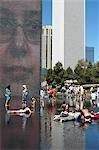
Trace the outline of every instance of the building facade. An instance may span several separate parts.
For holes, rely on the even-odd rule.
[[[43,26],[42,29],[42,47],[41,60],[42,68],[48,69],[52,68],[52,26],[50,25],[46,25],[48,26]]]
[[[76,64],[77,64],[78,60],[84,59],[85,61],[85,0],[62,0],[56,1],[58,0],[53,0],[52,9],[52,24],[53,28],[52,47],[52,66],[53,66],[59,61],[62,63],[64,68],[66,68],[70,66],[73,70],[74,69]]]
[[[86,58],[86,61],[89,62],[94,63],[94,47],[86,47],[86,56],[85,54]]]

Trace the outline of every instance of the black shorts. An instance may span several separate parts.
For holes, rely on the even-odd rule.
[[[49,98],[52,98],[54,96],[50,95],[49,94]]]

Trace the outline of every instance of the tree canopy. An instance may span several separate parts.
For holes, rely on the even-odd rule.
[[[85,62],[81,60],[77,62],[79,63],[76,65],[74,70],[73,71],[71,67],[69,67],[66,69],[64,69],[62,64],[61,62],[57,62],[55,66],[54,65],[53,69],[48,69],[47,72],[46,77],[45,77],[49,85],[50,84],[55,84],[60,85],[58,84],[63,85],[64,85],[64,81],[69,80],[77,80],[78,84],[94,83],[99,83],[99,62],[98,62],[94,64],[93,64],[90,62]]]

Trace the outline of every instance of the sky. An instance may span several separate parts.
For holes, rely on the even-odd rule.
[[[52,0],[42,0],[42,24],[45,25],[51,25],[52,23]]]
[[[86,46],[90,47],[94,47],[94,57],[95,62],[99,61],[99,0],[85,0],[86,2],[86,7],[85,5],[86,10],[85,15],[86,22],[85,23],[85,40]],[[42,24],[45,25],[51,25],[52,23],[52,0],[42,0]]]
[[[87,0],[86,3],[86,46],[89,46],[94,47],[94,52],[95,52],[94,56],[95,58],[95,62],[99,61],[99,0]]]

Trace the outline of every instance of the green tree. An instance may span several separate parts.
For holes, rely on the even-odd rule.
[[[63,84],[63,80],[64,72],[63,66],[61,62],[60,62],[56,63],[56,65],[54,67],[54,71],[53,69],[54,73],[54,78],[55,76],[54,82],[56,82],[58,84]]]
[[[95,64],[94,65],[92,69],[92,77],[93,83],[99,83],[99,62],[98,62]]]
[[[99,83],[99,62],[95,63],[97,64],[93,64],[90,62],[84,62],[83,60],[79,60],[81,61],[78,61],[78,63],[75,68],[74,71],[69,67],[65,70],[64,68],[63,70],[63,66],[61,62],[57,62],[53,69],[49,69],[47,72],[46,79],[48,83],[49,84],[54,85],[58,84],[56,85],[62,85],[62,86],[64,85],[64,81],[68,79],[68,80],[71,79],[75,79],[77,80],[79,84],[90,83]],[[45,79],[45,76],[44,77]]]
[[[46,80],[49,85],[54,81],[54,77],[53,70],[52,69],[48,69],[46,77]]]
[[[74,79],[74,75],[73,71],[69,66],[65,71],[64,76],[65,81],[67,78],[67,80]]]
[[[62,70],[63,72],[63,66],[61,62],[57,62],[55,66],[54,67],[54,73],[57,74],[59,74]]]
[[[74,76],[75,78],[78,82],[79,83],[81,84],[84,83],[84,74],[85,70],[86,69],[82,68],[83,67],[79,64],[78,63],[74,70]]]
[[[82,59],[78,61],[78,63],[81,67],[82,68],[86,68],[88,63],[89,62],[87,62]]]
[[[85,83],[93,83],[92,76],[92,72],[93,66],[91,62],[90,61],[87,65],[87,66],[85,70],[84,75]]]

